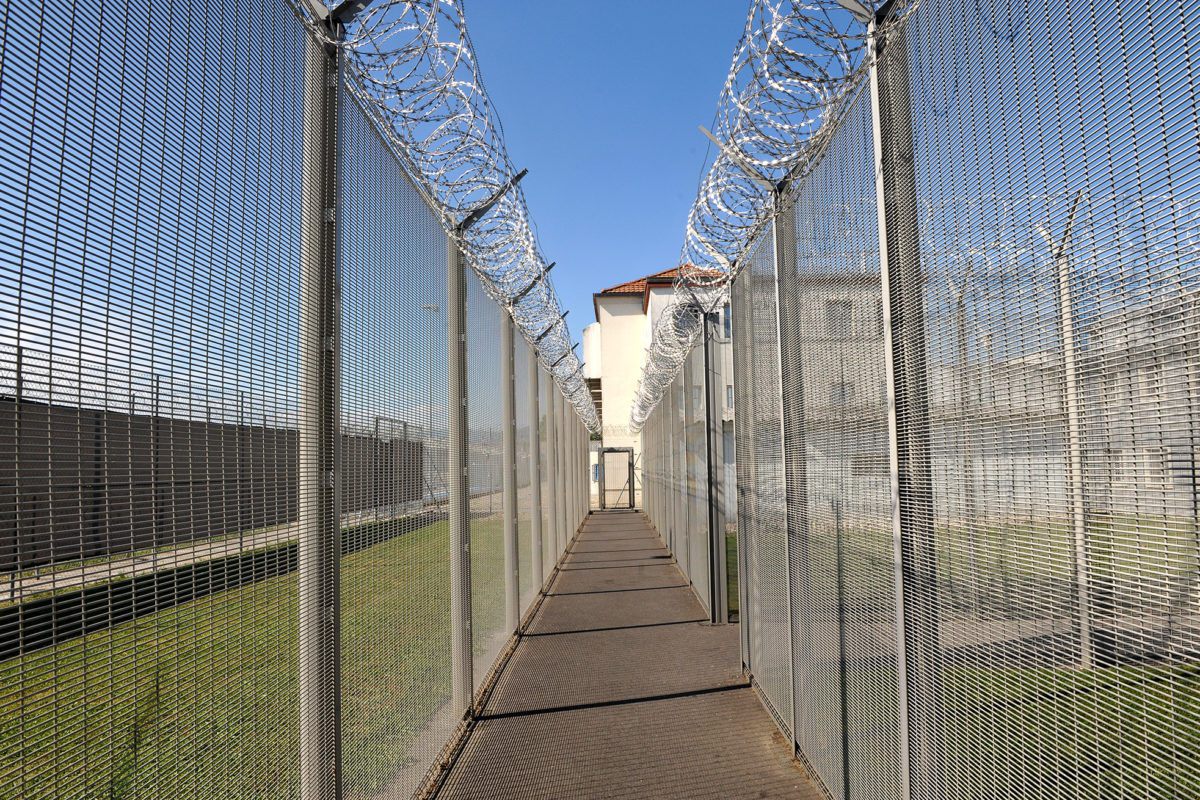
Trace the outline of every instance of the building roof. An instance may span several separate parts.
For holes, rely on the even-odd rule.
[[[643,300],[643,312],[645,312],[649,301],[649,288],[671,286],[679,276],[680,268],[675,267],[632,280],[621,283],[594,293],[593,298],[594,309],[597,321],[599,320],[597,301],[601,298],[613,296],[641,296]],[[720,273],[711,271],[714,276]]]
[[[605,295],[625,294],[634,295],[639,295],[644,292],[648,284],[673,283],[679,273],[680,268],[676,267],[619,284],[602,290],[596,294]]]

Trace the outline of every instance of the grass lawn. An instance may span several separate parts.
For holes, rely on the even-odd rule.
[[[1126,798],[1200,798],[1200,663],[1175,646],[1173,658],[1092,669],[1050,662],[1029,645],[1015,643],[1005,657],[973,664],[947,663],[942,674],[937,737],[946,794],[976,800],[1065,797]],[[1073,528],[1061,519],[977,525],[969,538],[963,527],[938,527],[934,543],[938,560],[939,619],[962,638],[976,621],[1070,620],[1074,595]],[[895,775],[896,673],[870,665],[869,657],[890,640],[870,628],[894,607],[891,533],[885,519],[873,528],[860,522],[842,527],[843,592],[852,611],[847,632],[852,655],[863,658],[847,668],[851,784],[863,798],[882,776]],[[1197,613],[1197,551],[1195,524],[1187,520],[1094,514],[1087,519],[1088,569],[1094,596],[1093,615],[1179,615],[1178,626],[1194,625],[1185,615]],[[837,589],[836,519],[813,514],[808,552],[813,594],[833,599]],[[825,660],[813,664],[814,675],[836,674],[837,609],[827,601],[813,606],[821,616]],[[839,710],[835,678],[823,679],[808,698],[830,722],[822,735],[836,743]],[[1138,640],[1154,646],[1150,633]]]
[[[15,800],[66,798],[191,797],[207,793],[224,798],[287,798],[297,796],[298,694],[296,678],[297,582],[293,573],[214,595],[0,664],[0,799]],[[342,558],[343,726],[346,797],[368,797],[386,784],[405,763],[407,750],[450,693],[448,525],[439,521]],[[476,631],[492,631],[504,622],[499,521],[477,520],[472,523]]]
[[[944,732],[948,783],[966,789],[962,797],[1090,797],[1119,799],[1200,797],[1200,666],[1194,665],[1130,666],[1099,670],[1006,668],[946,670],[947,727]]]
[[[736,531],[728,531],[725,537],[727,580],[726,584],[728,599],[729,618],[730,622],[738,621],[739,616],[738,565],[737,540]]]

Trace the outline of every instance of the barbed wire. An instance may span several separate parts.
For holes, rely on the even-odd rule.
[[[460,0],[381,0],[370,5],[349,22],[340,40],[320,16],[320,0],[290,0],[312,34],[345,53],[346,89],[374,113],[380,131],[401,155],[439,213],[443,225],[490,296],[506,310],[585,425],[592,433],[600,430],[599,420],[557,296],[513,165],[506,151],[500,119],[484,87]],[[480,215],[477,211],[494,199],[494,204]]]
[[[768,225],[786,183],[795,185],[824,150],[867,72],[867,36],[882,36],[904,21],[915,4],[903,2],[868,34],[867,22],[875,17],[875,10],[854,0],[754,0],[718,103],[715,128],[711,133],[717,150],[701,181],[688,217],[674,299],[656,326],[631,411],[629,430],[637,434],[678,373],[703,329],[698,321],[728,301],[729,285],[740,270],[745,250]],[[680,320],[696,318],[694,328]]]

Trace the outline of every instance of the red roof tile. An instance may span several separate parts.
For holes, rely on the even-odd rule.
[[[679,268],[672,268],[654,274],[619,284],[603,290],[597,294],[642,294],[645,290],[648,283],[672,283],[679,273]]]

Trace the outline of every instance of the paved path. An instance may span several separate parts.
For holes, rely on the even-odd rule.
[[[437,794],[439,800],[639,798],[688,799],[789,798],[816,800],[820,795],[791,757],[790,748],[740,672],[737,625],[712,625],[665,548],[639,512],[599,512],[589,517],[544,601],[501,674],[478,722]]]

